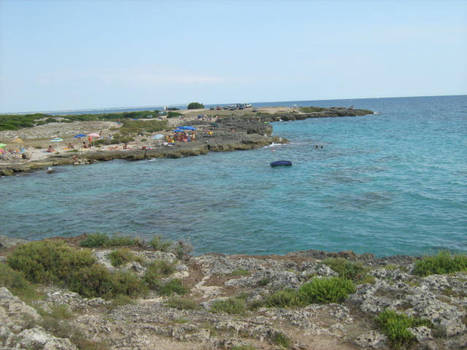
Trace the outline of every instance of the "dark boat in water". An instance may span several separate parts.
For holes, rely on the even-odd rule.
[[[283,160],[278,160],[280,161],[275,161],[270,163],[271,168],[272,167],[285,166],[292,166],[292,162],[291,161]]]

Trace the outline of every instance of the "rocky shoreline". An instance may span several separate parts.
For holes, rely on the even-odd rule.
[[[58,283],[37,285],[42,297],[31,300],[14,296],[8,286],[0,288],[0,344],[7,348],[30,349],[234,349],[240,350],[269,349],[462,349],[467,347],[467,265],[462,266],[460,271],[443,274],[420,273],[421,257],[399,256],[378,258],[370,254],[359,255],[350,251],[335,253],[312,250],[279,255],[259,256],[210,254],[191,256],[177,246],[172,249],[158,241],[156,245],[141,241],[125,248],[112,246],[82,248],[84,239],[90,241],[86,235],[67,239],[57,238],[77,251],[89,250],[96,264],[113,273],[127,272],[144,279],[152,265],[164,263],[171,267],[159,282],[166,286],[173,280],[181,281],[184,289],[173,294],[157,289],[117,304],[113,298],[85,297],[62,286]],[[316,281],[332,281],[341,279],[349,280],[356,287],[336,303],[323,299],[305,303],[295,303],[290,297]],[[414,321],[413,325],[404,324],[400,330],[400,338],[393,338],[392,333],[382,326],[382,315],[392,309],[405,320]],[[14,267],[13,259],[6,257],[15,254],[15,247],[32,243],[0,237],[0,265],[8,262]],[[123,249],[131,252],[132,259],[115,266],[114,253]],[[84,337],[87,343],[77,336],[76,332]],[[393,324],[394,330],[401,325]]]
[[[45,159],[37,160],[17,160],[13,162],[4,163],[0,162],[0,176],[10,176],[20,173],[31,172],[57,166],[90,164],[101,161],[107,161],[116,159],[133,160],[138,160],[156,158],[176,158],[202,155],[211,152],[224,152],[257,149],[274,143],[278,144],[289,142],[284,138],[273,136],[271,122],[302,120],[310,118],[351,117],[369,115],[371,111],[349,108],[333,108],[307,113],[293,111],[289,112],[245,114],[241,115],[224,116],[215,123],[214,136],[204,135],[199,136],[196,141],[187,143],[176,143],[170,146],[159,145],[150,149],[121,150],[103,150],[99,149],[89,152],[69,152],[56,155],[52,154]],[[209,127],[213,124],[202,120],[191,120],[189,124],[198,127]],[[182,125],[186,121],[182,118],[178,123]]]

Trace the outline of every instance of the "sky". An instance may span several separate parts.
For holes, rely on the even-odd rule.
[[[175,105],[197,101],[209,104],[224,103],[412,96],[452,95],[467,94],[467,1],[417,1],[413,0],[373,1],[284,1],[277,0],[261,1],[231,1],[67,0],[0,0],[0,113]]]

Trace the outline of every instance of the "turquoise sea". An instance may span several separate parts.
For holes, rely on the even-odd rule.
[[[263,105],[290,105],[351,106],[375,110],[377,115],[354,118],[330,118],[274,123],[274,134],[289,138],[290,144],[249,151],[210,154],[203,156],[178,159],[161,159],[135,162],[115,161],[77,167],[62,167],[54,174],[48,175],[43,172],[0,179],[0,234],[31,239],[61,235],[70,236],[88,232],[102,232],[135,235],[148,239],[156,233],[168,238],[188,240],[195,248],[195,253],[211,252],[260,254],[279,253],[309,249],[320,249],[329,251],[352,250],[360,253],[369,252],[381,256],[400,254],[418,255],[445,249],[467,253],[467,96],[394,98],[268,103]],[[285,158],[294,162],[291,168],[270,168],[269,162]],[[323,149],[315,149],[316,144],[323,145]]]

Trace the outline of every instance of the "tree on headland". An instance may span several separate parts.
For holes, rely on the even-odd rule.
[[[191,102],[190,104],[189,102],[187,109],[200,109],[204,108],[204,105],[198,102]]]

